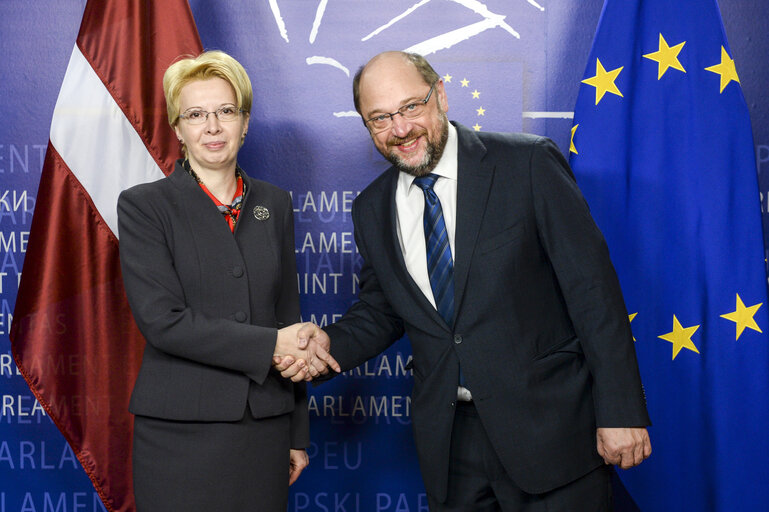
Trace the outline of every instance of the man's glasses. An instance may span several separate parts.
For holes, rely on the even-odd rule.
[[[238,119],[242,111],[233,105],[225,105],[212,112],[211,112],[196,108],[192,108],[187,110],[178,116],[189,124],[194,125],[202,124],[207,122],[209,114],[214,114],[220,122],[229,122]]]
[[[432,85],[426,97],[422,100],[405,105],[399,108],[396,112],[380,114],[367,120],[365,123],[369,125],[374,133],[378,133],[391,127],[395,115],[401,114],[406,119],[413,119],[417,118],[423,114],[436,84],[437,80]]]

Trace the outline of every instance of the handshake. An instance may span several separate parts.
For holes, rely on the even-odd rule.
[[[321,328],[312,323],[298,323],[278,330],[278,335],[273,357],[273,366],[285,378],[289,378],[294,382],[309,381],[319,376],[329,373],[329,368],[337,372],[342,372],[338,362],[330,355],[330,338]]]

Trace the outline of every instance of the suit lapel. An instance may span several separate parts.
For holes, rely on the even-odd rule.
[[[229,244],[236,245],[227,223],[212,201],[189,174],[178,164],[169,178],[179,189],[182,204],[180,206],[185,209],[187,217],[191,225],[194,236],[203,238],[207,241],[204,247],[213,247],[226,248]]]
[[[408,271],[403,257],[397,232],[397,215],[395,197],[399,172],[395,168],[390,168],[388,178],[385,183],[385,193],[381,194],[382,200],[379,204],[376,212],[377,220],[381,222],[384,227],[384,249],[388,258],[392,261],[397,277],[406,289],[405,297],[412,297],[431,319],[448,329],[444,321],[415,282]],[[379,276],[381,280],[387,276]]]
[[[267,227],[271,223],[280,222],[279,219],[272,218],[276,213],[267,208],[269,216],[267,222],[256,220],[254,211],[254,207],[258,205],[264,207],[264,197],[260,197],[261,193],[257,181],[251,178],[240,168],[241,175],[247,187],[243,200],[241,211],[234,232],[234,238],[243,253],[253,253],[254,248],[246,244],[258,243],[258,245],[269,245],[274,242],[273,238],[269,235]]]
[[[456,319],[461,305],[467,281],[470,264],[477,241],[481,223],[485,214],[494,170],[492,163],[482,161],[487,149],[474,133],[460,125],[456,124],[458,138],[458,174],[455,243],[456,252],[454,264],[455,294],[455,307],[454,318]]]

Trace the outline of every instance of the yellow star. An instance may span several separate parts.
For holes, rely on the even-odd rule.
[[[636,313],[630,314],[628,315],[629,321],[630,322],[632,323],[633,319],[637,316],[637,311]],[[635,337],[633,335],[633,341],[636,341]]]
[[[472,98],[474,99],[478,99],[480,95],[480,93],[477,89],[472,92]]]
[[[686,42],[685,41],[671,48],[668,45],[661,33],[659,35],[659,49],[655,52],[643,55],[646,58],[658,62],[658,81],[664,75],[667,70],[671,67],[686,73],[686,72],[678,59],[678,55]]]
[[[569,151],[578,154],[578,152],[574,144],[574,137],[579,124],[577,124],[572,127],[571,132],[570,146]]]
[[[462,80],[461,81],[461,87],[467,87],[469,86],[469,82],[466,78]]]
[[[673,317],[673,331],[657,337],[670,342],[673,344],[672,360],[674,360],[682,348],[686,348],[699,354],[699,351],[691,340],[691,336],[698,330],[699,325],[683,328],[674,314]]]
[[[738,340],[746,327],[754,330],[760,333],[762,332],[753,317],[758,310],[762,305],[762,303],[760,303],[746,308],[738,293],[736,295],[736,311],[727,314],[719,315],[723,318],[735,322],[736,326],[736,340]]]
[[[733,80],[740,83],[736,70],[734,60],[730,58],[723,46],[721,46],[721,63],[706,68],[704,69],[720,75],[720,92],[722,93],[725,87]]]
[[[476,123],[473,127],[474,131],[480,131],[482,127],[482,126]]]
[[[442,77],[445,83],[450,83],[452,78],[454,78],[449,74],[447,74]]]
[[[476,109],[478,117],[479,116],[484,116],[485,114],[485,110],[483,107],[479,107],[481,108]]]
[[[596,75],[581,82],[592,86],[596,88],[596,106],[600,102],[606,92],[608,92],[623,97],[622,93],[618,89],[614,82],[624,67],[620,67],[610,71],[605,70],[599,59],[596,59]]]

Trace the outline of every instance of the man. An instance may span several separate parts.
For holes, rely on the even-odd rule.
[[[323,330],[307,325],[299,335],[332,343],[331,353],[344,370],[355,368],[407,333],[412,343],[414,383],[412,402],[413,431],[431,511],[526,510],[596,511],[610,509],[610,465],[632,468],[652,453],[645,426],[649,425],[627,314],[604,239],[594,223],[565,159],[550,140],[522,134],[476,133],[447,120],[448,101],[441,78],[421,56],[387,51],[368,62],[354,78],[354,100],[377,149],[393,164],[360,194],[353,207],[356,240],[362,259],[360,300],[336,323]],[[304,378],[288,357],[277,365],[286,377]]]

